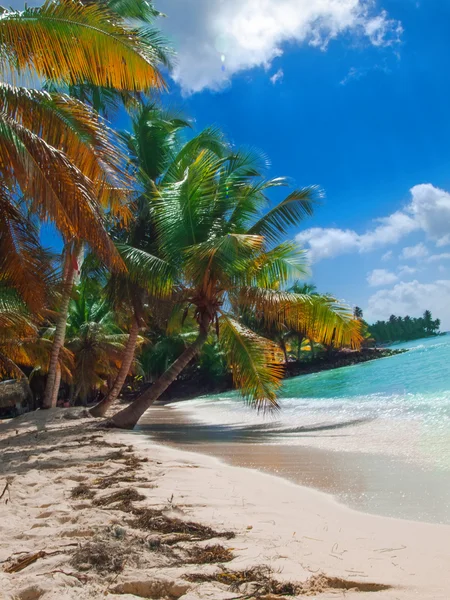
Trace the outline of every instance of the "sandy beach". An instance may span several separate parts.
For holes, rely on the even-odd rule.
[[[144,434],[97,430],[93,419],[79,418],[80,411],[55,410],[27,415],[0,426],[2,460],[0,476],[1,511],[0,594],[6,600],[23,600],[67,598],[178,598],[187,599],[276,598],[315,595],[320,598],[365,597],[369,592],[379,599],[449,599],[450,581],[448,576],[450,527],[368,515],[342,506],[329,496],[264,473],[223,464],[218,459],[154,444]],[[273,570],[272,578],[280,586],[276,589],[261,581],[251,568],[269,565]]]

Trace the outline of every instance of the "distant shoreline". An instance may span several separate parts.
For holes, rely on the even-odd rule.
[[[408,352],[406,349],[374,348],[375,349],[349,350],[339,350],[328,356],[321,356],[307,362],[292,361],[286,364],[285,380],[298,376],[318,373],[324,371],[351,366],[383,358],[390,357]],[[194,377],[176,380],[162,397],[160,402],[172,402],[192,399],[201,396],[229,392],[234,390],[231,375],[218,380],[201,380]],[[137,394],[123,396],[125,401],[133,399]],[[142,394],[143,387],[138,391]]]

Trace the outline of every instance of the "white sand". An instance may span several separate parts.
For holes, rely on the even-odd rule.
[[[113,488],[96,491],[96,498],[131,485],[147,498],[135,506],[167,507],[167,514],[202,523],[218,530],[234,530],[236,539],[207,541],[201,544],[219,543],[233,549],[236,558],[226,566],[234,570],[265,564],[275,568],[279,580],[304,581],[318,572],[363,584],[376,583],[394,587],[368,595],[381,600],[395,599],[446,600],[450,599],[450,527],[390,519],[358,513],[340,505],[325,495],[258,472],[225,465],[213,458],[152,444],[142,435],[117,431],[101,433],[100,443],[133,445],[136,456],[148,458],[148,462],[141,463],[135,474],[145,481],[119,484]],[[216,583],[190,584],[181,576],[188,572],[215,572],[216,566],[173,565],[173,560],[142,547],[138,554],[128,559],[121,574],[98,574],[93,570],[80,571],[70,564],[71,554],[88,540],[121,538],[113,544],[129,544],[138,533],[129,526],[130,514],[93,506],[90,500],[71,499],[70,491],[82,481],[93,486],[100,477],[125,467],[123,457],[109,457],[118,449],[96,445],[91,438],[99,433],[86,427],[93,423],[90,419],[70,420],[60,418],[69,411],[56,410],[27,415],[0,427],[0,495],[8,477],[11,486],[0,501],[0,599],[11,600],[110,598],[180,598],[187,600],[251,597],[247,589],[230,592],[226,586]],[[7,574],[4,570],[23,557],[40,551],[47,553],[19,572]],[[367,593],[334,589],[315,596],[321,599],[366,597]]]

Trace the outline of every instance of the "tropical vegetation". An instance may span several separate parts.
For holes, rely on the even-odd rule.
[[[304,252],[288,237],[311,213],[321,193],[315,186],[291,190],[286,178],[267,178],[268,160],[257,150],[233,147],[215,127],[194,134],[188,119],[163,108],[150,94],[165,87],[160,70],[169,65],[170,52],[153,24],[159,14],[146,1],[134,0],[82,4],[77,0],[59,0],[22,11],[4,11],[0,19],[1,67],[6,82],[0,85],[0,375],[26,379],[41,407],[50,408],[58,404],[95,404],[93,415],[103,416],[127,384],[139,390],[133,402],[109,418],[109,425],[131,428],[190,363],[207,375],[228,374],[246,401],[261,409],[278,407],[277,396],[286,363],[322,348],[359,347],[362,341],[361,322],[347,306],[299,281],[308,277]],[[49,222],[61,239],[61,251],[43,248],[40,227]],[[118,132],[105,120],[119,110],[129,112],[131,127],[129,132]],[[28,75],[40,89],[21,88],[10,83]],[[270,192],[287,189],[286,197],[274,205]]]
[[[391,315],[388,321],[378,321],[369,327],[370,336],[378,343],[389,343],[407,341],[434,336],[439,334],[440,324],[440,319],[433,319],[431,312],[427,309],[421,318],[413,318],[408,315],[404,317]]]

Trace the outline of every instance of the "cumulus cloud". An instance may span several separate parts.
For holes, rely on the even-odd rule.
[[[278,82],[283,80],[284,74],[283,70],[280,68],[274,75],[270,77],[270,79],[271,83],[275,85]]]
[[[404,260],[419,260],[423,259],[429,255],[429,251],[423,243],[420,243],[416,245],[409,247],[405,247],[402,251],[400,258]]]
[[[311,228],[297,235],[296,239],[299,244],[308,248],[310,261],[315,262],[347,253],[357,251],[363,253],[368,252],[387,245],[398,243],[404,236],[419,228],[414,220],[408,215],[400,211],[387,217],[378,219],[378,225],[362,234],[359,234],[353,230],[345,230],[333,228]]]
[[[450,194],[446,191],[429,184],[420,184],[411,189],[411,202],[401,210],[375,221],[374,226],[363,233],[358,233],[354,230],[333,228],[311,228],[297,235],[297,241],[308,249],[311,262],[316,262],[350,252],[369,252],[381,247],[395,244],[414,231],[422,231],[426,237],[440,247],[450,245]],[[423,243],[417,246],[405,248],[401,257],[409,259],[416,258],[425,258],[428,253]]]
[[[400,265],[398,269],[398,273],[401,279],[402,278],[411,275],[415,274],[417,271],[417,269],[409,266],[407,265]]]
[[[206,88],[221,89],[235,73],[258,66],[268,68],[274,59],[282,54],[285,42],[306,43],[325,49],[331,40],[348,33],[364,38],[374,46],[390,46],[399,43],[403,31],[400,22],[390,17],[386,11],[377,12],[373,0],[159,0],[156,7],[167,15],[162,24],[163,30],[173,41],[178,53],[178,60],[173,76],[186,93],[198,92]],[[224,61],[222,70],[222,54]]]
[[[392,259],[393,255],[393,252],[391,251],[387,251],[386,253],[382,255],[381,260],[384,262],[386,262]]]
[[[384,269],[376,269],[369,273],[368,272],[367,281],[371,287],[380,287],[384,285],[388,285],[398,281],[398,276],[394,273]]]
[[[369,298],[368,305],[364,313],[370,323],[379,319],[388,319],[391,314],[418,317],[427,309],[431,310],[434,316],[442,319],[442,330],[450,330],[450,280],[440,280],[430,283],[423,283],[416,280],[409,282],[399,282],[391,289],[379,290]]]
[[[432,255],[427,258],[427,262],[433,263],[431,262],[439,262],[443,260],[450,260],[450,253],[439,253],[441,254],[436,254]]]

